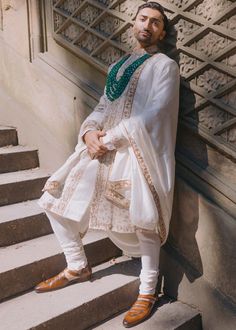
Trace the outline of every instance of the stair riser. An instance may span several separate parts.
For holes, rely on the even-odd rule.
[[[139,283],[137,279],[117,289],[95,299],[91,301],[87,304],[84,304],[66,313],[60,315],[52,319],[47,322],[31,328],[35,330],[58,329],[83,330],[105,320],[106,319],[128,308],[134,301],[137,295]],[[120,324],[120,328],[123,328],[122,324]]]
[[[146,329],[155,330],[202,330],[202,326],[201,317],[200,313],[195,309],[191,307],[186,304],[172,301],[166,297],[159,296],[159,301],[155,305],[151,314],[149,318],[140,324],[136,326],[137,330],[148,330]],[[122,328],[122,322],[125,315],[126,311],[108,319],[101,323],[91,327],[85,329],[88,330],[93,330],[91,329],[102,330],[118,329]]]
[[[8,184],[0,185],[0,206],[7,205],[11,204],[25,201],[39,198],[42,194],[42,189],[47,179],[47,177],[43,178],[41,178],[25,181],[19,182],[15,182]]]
[[[2,247],[14,244],[35,238],[48,234],[52,233],[52,229],[48,220],[45,214],[41,212],[41,214],[34,215],[32,216],[14,220],[13,221],[5,222],[0,224],[0,247]]]
[[[6,146],[9,145],[18,145],[17,131],[16,130],[12,130],[8,129],[10,130],[0,130],[0,147]]]
[[[17,152],[5,154],[0,154],[0,173],[15,172],[13,171],[25,170],[38,167],[39,165],[38,155],[37,151],[25,151],[27,152],[23,152],[15,153]]]
[[[175,328],[174,330],[202,330],[202,322],[201,315],[199,314],[197,315],[193,318],[191,320],[187,320],[184,324]]]
[[[56,255],[37,261],[33,263],[22,266],[0,274],[0,301],[10,297],[28,290],[32,288],[40,282],[56,274],[65,268],[66,264],[65,263],[64,255],[61,253]],[[85,245],[84,247],[88,260],[92,266],[102,263],[114,257],[117,257],[121,255],[121,251],[107,238],[105,238]]]

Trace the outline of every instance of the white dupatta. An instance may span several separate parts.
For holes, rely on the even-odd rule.
[[[108,132],[104,142],[111,140],[118,148],[110,178],[114,188],[115,182],[126,182],[130,179],[130,194],[126,190],[126,195],[129,196],[129,203],[130,219],[133,225],[144,229],[158,232],[163,245],[167,238],[172,209],[175,175],[175,147],[178,115],[179,97],[179,69],[176,63],[163,54],[156,55],[156,63],[149,62],[144,68],[139,80],[133,102],[133,110],[130,118],[122,120],[119,124]],[[130,168],[130,170],[122,171],[118,168],[124,167],[125,160],[131,164],[125,166]],[[123,194],[118,188],[118,193]]]

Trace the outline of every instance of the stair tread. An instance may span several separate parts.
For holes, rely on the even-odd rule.
[[[37,238],[27,241],[19,243],[6,247],[0,247],[0,261],[1,259],[0,268],[0,273],[6,272],[19,267],[50,257],[54,255],[62,252],[58,242],[53,234],[48,235]],[[104,231],[89,230],[83,239],[83,242],[85,245],[107,237]]]
[[[42,208],[37,204],[38,199],[34,200],[31,200],[23,202],[8,205],[2,206],[0,208],[0,224],[3,223],[12,221],[24,218],[43,213],[44,212]]]
[[[15,127],[7,126],[2,126],[1,124],[0,128],[0,132],[2,130],[16,130],[16,128]]]
[[[135,326],[135,329],[144,330],[167,330],[173,330],[177,328],[181,325],[199,315],[199,311],[179,301],[172,301],[168,298],[164,296],[160,298],[160,302],[154,306],[154,311],[151,317],[146,320],[138,325]],[[116,330],[120,330],[122,326],[122,322],[126,312],[124,312],[100,325],[93,327],[93,329],[100,330],[109,330],[111,329]]]
[[[16,171],[17,172],[4,173],[0,174],[0,185],[13,183],[18,182],[26,181],[40,178],[44,178],[51,175],[50,174],[48,171],[47,171],[38,167],[33,169]]]
[[[14,145],[10,145],[8,146],[0,147],[0,155],[7,154],[18,153],[22,152],[26,152],[37,151],[37,148],[26,146],[19,145],[13,146]]]
[[[80,306],[87,304],[97,298],[107,294],[137,279],[137,263],[129,258],[123,256],[116,259],[117,264],[113,265],[109,261],[93,268],[93,282],[87,281],[82,283],[78,283],[60,290],[42,294],[38,294],[34,292],[30,292],[2,303],[0,311],[1,326],[5,329],[12,330],[28,329],[43,323],[49,320],[72,310]]]

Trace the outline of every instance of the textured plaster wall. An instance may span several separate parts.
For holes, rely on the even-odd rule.
[[[20,144],[35,146],[39,148],[41,166],[52,171],[62,164],[68,155],[73,152],[77,139],[77,135],[82,121],[94,107],[97,101],[96,95],[92,97],[80,89],[78,85],[81,81],[90,86],[95,90],[102,89],[104,78],[102,74],[92,72],[91,67],[68,52],[54,42],[50,35],[50,26],[48,27],[49,39],[48,52],[43,54],[37,53],[39,34],[37,21],[32,19],[30,23],[31,29],[30,39],[33,56],[32,64],[30,58],[26,1],[21,0],[11,2],[12,7],[3,11],[3,31],[0,32],[0,125],[17,126]],[[31,7],[31,16],[36,17],[36,7]]]

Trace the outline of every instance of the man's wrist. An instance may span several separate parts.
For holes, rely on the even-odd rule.
[[[96,131],[96,129],[89,129],[85,131],[82,136],[81,136],[84,143],[85,143],[85,137],[87,133],[94,131]]]

